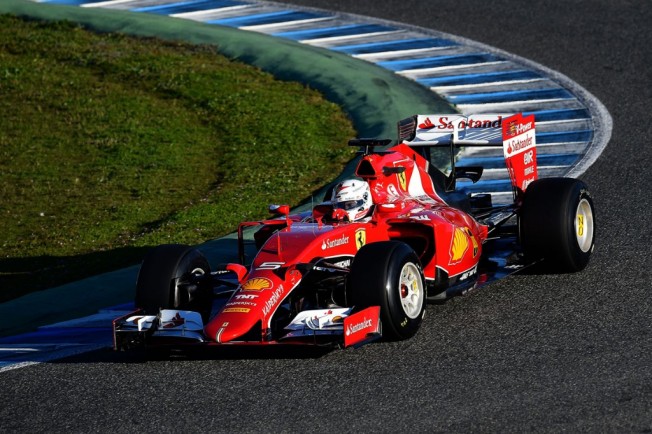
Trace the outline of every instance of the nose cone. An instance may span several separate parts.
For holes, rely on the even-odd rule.
[[[295,269],[285,272],[285,281],[274,274],[274,270],[264,269],[258,269],[256,273],[244,282],[237,290],[223,308],[206,326],[204,330],[207,337],[219,343],[225,343],[237,341],[259,342],[263,340],[263,330],[268,327],[271,318],[282,301],[287,295],[300,281],[302,275]]]
[[[231,310],[231,312],[228,307],[215,317],[210,323],[205,326],[204,331],[207,337],[219,343],[227,343],[242,337],[253,328],[256,324],[258,317],[246,314],[249,312],[244,312],[244,308],[239,312]]]

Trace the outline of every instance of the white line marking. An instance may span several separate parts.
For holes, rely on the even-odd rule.
[[[276,23],[256,25],[244,26],[238,28],[241,30],[253,31],[260,32],[264,32],[268,30],[276,30],[283,27],[288,27],[287,31],[291,31],[292,26],[298,26],[306,24],[321,22],[332,20],[332,17],[321,17],[317,18],[307,19],[302,20],[288,21]]]
[[[402,30],[398,30],[394,31],[388,31],[367,33],[351,35],[340,36],[328,37],[313,39],[300,40],[299,42],[309,45],[319,46],[320,44],[333,42],[338,41],[347,41],[364,38],[372,36],[395,34],[405,32]]]
[[[123,4],[131,2],[135,0],[111,0],[107,1],[94,3],[89,3],[80,5],[81,7],[92,8],[96,7],[100,8]]]
[[[430,52],[436,53],[440,51],[453,48],[455,46],[444,46],[440,47],[432,47],[426,48],[412,49],[389,51],[373,53],[367,53],[350,55],[353,57],[373,62],[388,58],[408,56],[414,54],[420,54]]]
[[[479,68],[489,66],[493,66],[504,65],[510,63],[506,61],[495,61],[493,62],[473,63],[457,65],[442,66],[438,67],[410,69],[411,70],[394,71],[396,74],[403,75],[407,77],[423,78],[423,74],[424,75],[431,73],[441,72],[446,71],[451,71],[468,68],[468,69]]]
[[[226,13],[234,11],[254,7],[251,5],[240,5],[236,6],[204,10],[171,14],[170,17],[181,18],[189,19],[198,21],[202,21],[201,17],[202,18],[206,17],[206,19],[218,19]]]
[[[455,95],[454,91],[461,91],[480,88],[493,87],[499,87],[508,85],[525,84],[540,82],[549,80],[543,78],[534,78],[532,79],[516,80],[497,82],[489,82],[466,85],[438,86],[430,87],[431,90],[435,92],[439,92],[443,93],[448,96],[451,95]]]

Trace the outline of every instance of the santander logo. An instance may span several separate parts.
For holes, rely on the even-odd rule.
[[[343,234],[342,236],[333,240],[328,239],[324,239],[324,240],[321,247],[323,251],[329,248],[340,246],[346,244],[348,244],[349,240],[348,236]]]
[[[371,306],[344,319],[344,343],[346,347],[358,344],[370,339],[375,339],[381,335],[380,324],[380,306]]]
[[[347,326],[346,332],[345,332],[348,337],[352,334],[373,326],[373,322],[372,320],[365,317],[361,322],[355,324],[351,324]]]

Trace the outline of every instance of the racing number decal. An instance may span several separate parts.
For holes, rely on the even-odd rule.
[[[280,268],[286,263],[284,262],[264,262],[259,267],[258,265],[257,270],[275,270]]]
[[[355,237],[356,245],[357,250],[358,250],[363,247],[366,243],[366,231],[363,227],[362,229],[357,229]]]
[[[584,233],[584,217],[582,214],[578,214],[577,217],[577,232],[578,236],[582,237]]]

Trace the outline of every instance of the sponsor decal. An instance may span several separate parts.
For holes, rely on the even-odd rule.
[[[259,295],[253,294],[237,294],[233,297],[236,299],[243,300],[252,300],[259,297]]]
[[[479,249],[479,245],[471,230],[467,227],[465,229],[469,238],[471,241],[473,248],[473,257],[475,258],[477,255]]]
[[[507,153],[509,154],[520,151],[528,147],[531,147],[534,143],[533,137],[527,137],[519,139],[514,139],[507,142]]]
[[[338,188],[337,187],[337,192],[335,193],[338,193],[344,191],[344,190],[349,188],[351,186],[347,185],[340,184]]]
[[[489,116],[485,117],[468,118],[462,117],[459,121],[456,126],[459,129],[475,128],[477,129],[502,128],[502,116]],[[461,118],[459,116],[453,116],[452,119],[448,116],[442,116],[437,119],[437,124],[433,124],[429,118],[426,118],[422,124],[419,124],[419,128],[424,129],[431,129],[435,128],[439,130],[453,130],[454,128],[453,122]]]
[[[513,121],[508,122],[506,126],[506,132],[507,136],[513,136],[517,135],[517,123],[515,120],[511,120]]]
[[[505,269],[509,269],[518,270],[525,267],[523,266],[525,265],[517,264],[512,264],[504,267]]]
[[[216,342],[221,343],[221,336],[225,329],[229,324],[229,322],[225,322],[222,324],[222,328],[221,326],[216,333],[216,337],[215,338]]]
[[[263,308],[263,314],[266,316],[277,303],[282,295],[283,295],[284,290],[283,285],[280,285],[274,292],[271,296],[269,300],[266,302]]]
[[[432,122],[428,116],[424,121],[424,122],[418,125],[418,128],[421,129],[431,129],[435,127],[435,126]]]
[[[534,115],[524,116],[520,114],[516,114],[505,120],[502,133],[503,139],[503,145],[505,160],[512,184],[515,188],[525,191],[528,185],[532,182],[537,179],[536,145],[535,122]]]
[[[379,324],[380,306],[372,306],[345,318],[344,321],[344,335],[345,347],[357,344],[367,339],[370,334],[379,333]]]
[[[351,263],[351,259],[347,259],[335,263],[332,265],[343,268],[349,268]]]
[[[410,215],[410,218],[414,220],[429,221],[431,220],[429,216],[424,214],[421,214],[417,215]]]
[[[421,195],[413,196],[414,200],[415,199],[421,203],[430,204],[434,204],[439,203],[431,197],[426,194]]]
[[[528,132],[534,128],[534,122],[532,117],[524,116],[526,117],[519,116],[518,114],[511,117],[506,121],[504,134],[505,138],[511,138],[515,136],[523,134]]]
[[[324,250],[335,247],[343,245],[348,244],[349,240],[349,237],[345,234],[344,234],[338,238],[332,240],[327,238],[323,240],[322,247],[321,245],[322,250]]]
[[[480,118],[473,118],[469,117],[466,121],[464,120],[460,121],[457,127],[461,129],[470,128],[487,129],[492,128],[494,129],[502,127],[502,116],[495,117],[491,116],[490,117]]]
[[[250,309],[248,308],[232,307],[228,307],[230,308],[225,308],[223,311],[223,313],[246,313],[250,312]]]
[[[366,230],[363,228],[356,230],[355,238],[357,251],[358,250],[363,247],[366,243]]]
[[[578,214],[577,217],[577,234],[580,238],[581,237],[584,235],[584,215],[580,214]]]
[[[459,263],[462,259],[469,246],[468,238],[464,230],[460,228],[455,228],[452,239],[450,250],[450,260],[449,264],[452,265]]]
[[[383,193],[385,189],[384,186],[384,184],[380,182],[376,182],[374,186],[373,187],[374,192],[378,195]]]
[[[460,275],[459,280],[459,281],[463,281],[473,276],[477,273],[477,265],[474,266],[474,267],[469,270],[466,271]]]
[[[406,176],[405,172],[401,172],[397,174],[397,176],[399,183],[400,188],[404,191],[407,191],[407,185]]]
[[[341,268],[345,268],[345,269],[350,267],[351,262],[350,258],[346,260],[341,261],[331,264],[335,267]],[[314,270],[328,272],[338,272],[340,271],[331,267],[326,267],[316,266],[315,265]]]
[[[250,301],[231,301],[233,302],[229,302],[224,306],[249,306],[253,307],[257,306],[257,303]]]
[[[354,220],[354,221],[360,218],[365,216],[368,212],[368,210],[363,210],[355,215]]]
[[[267,289],[272,288],[273,284],[271,280],[267,278],[253,278],[248,280],[242,285],[241,289],[247,291],[261,291]]]
[[[527,180],[523,180],[521,184],[521,190],[525,191],[529,185],[531,183],[536,179],[525,179]]]
[[[398,190],[396,188],[393,184],[389,184],[387,187],[387,193],[391,200],[392,199],[393,200],[398,198],[399,196]]]
[[[349,324],[345,332],[347,336],[351,336],[350,335],[361,331],[365,329],[369,329],[373,325],[373,321],[369,318],[364,317],[360,322],[353,324]]]

